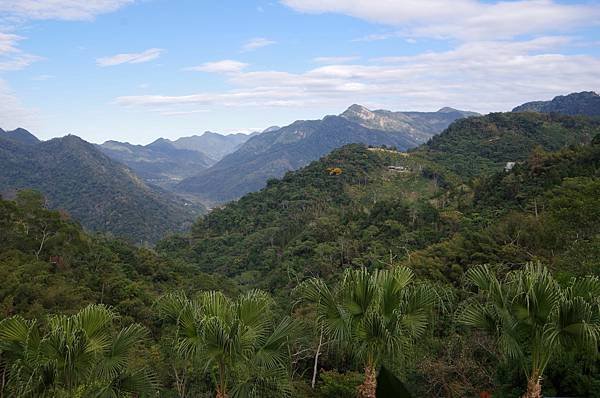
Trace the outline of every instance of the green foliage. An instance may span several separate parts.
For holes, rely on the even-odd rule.
[[[539,382],[552,358],[558,353],[574,347],[581,347],[595,354],[600,336],[600,310],[598,299],[600,292],[600,280],[594,277],[573,278],[566,287],[561,287],[554,279],[548,269],[538,264],[529,264],[522,270],[509,272],[503,280],[499,279],[489,267],[483,266],[470,269],[466,275],[467,280],[478,289],[481,300],[474,299],[467,301],[457,317],[460,323],[487,331],[496,341],[500,350],[507,361],[515,362],[524,372],[528,380],[528,393]]]
[[[147,330],[138,324],[132,324],[113,333],[113,328],[117,315],[105,306],[88,306],[75,315],[70,316],[58,315],[50,316],[43,327],[32,321],[28,321],[18,315],[0,321],[0,369],[6,382],[1,392],[20,397],[112,397],[116,396],[129,397],[143,397],[152,396],[156,390],[156,381],[149,369],[132,366],[131,358],[136,347],[143,343],[147,337]]]
[[[357,372],[351,372],[341,373],[332,370],[330,371],[322,371],[319,376],[321,380],[318,391],[320,396],[324,398],[354,398],[356,395],[356,391],[359,385],[363,382],[364,376]]]
[[[600,121],[581,117],[572,117],[555,114],[520,113],[493,113],[486,116],[459,120],[442,133],[434,137],[425,145],[415,151],[433,160],[462,177],[470,178],[484,174],[491,174],[502,169],[507,162],[517,162],[526,160],[533,149],[539,146],[548,151],[555,151],[567,146],[591,142],[592,138],[600,132]]]
[[[44,209],[40,194],[29,191],[21,191],[15,201],[0,201],[0,315],[7,316],[17,313],[25,316],[42,317],[49,312],[63,312],[72,313],[87,304],[100,302],[112,306],[126,317],[148,324],[153,316],[151,306],[155,299],[165,291],[177,288],[187,290],[219,287],[231,292],[237,290],[232,284],[217,276],[209,276],[186,264],[159,256],[151,250],[135,247],[122,241],[86,234],[78,225],[67,218],[61,213]]]
[[[220,292],[208,291],[202,293],[195,299],[190,299],[180,293],[163,296],[157,303],[157,308],[162,318],[175,324],[176,330],[173,339],[178,356],[189,363],[196,371],[205,372],[212,375],[217,396],[227,396],[230,390],[234,396],[244,397],[289,396],[291,392],[287,374],[287,365],[289,361],[287,347],[294,331],[294,323],[288,317],[275,324],[272,310],[273,302],[268,295],[260,291],[252,291],[240,296],[234,301],[228,298]]]
[[[170,233],[185,231],[203,209],[170,193],[146,184],[129,169],[103,155],[97,148],[75,136],[69,136],[29,145],[0,138],[0,168],[4,171],[0,176],[0,193],[9,195],[24,189],[34,189],[43,193],[50,208],[64,210],[90,231],[108,232],[136,243],[153,243]]]

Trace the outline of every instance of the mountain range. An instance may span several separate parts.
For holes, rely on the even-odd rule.
[[[170,189],[184,178],[191,177],[208,168],[226,155],[234,151],[252,135],[240,134],[223,135],[211,132],[206,132],[201,135],[196,135],[180,138],[174,141],[164,138],[160,138],[147,145],[133,145],[125,142],[113,141],[107,141],[98,146],[100,150],[113,159],[125,164],[133,170],[148,183],[154,184],[166,189]]]
[[[268,179],[281,177],[288,171],[297,169],[324,155],[334,149],[346,144],[355,143],[377,146],[384,145],[404,150],[415,147],[441,131],[456,119],[477,115],[472,112],[459,111],[451,108],[444,108],[436,112],[394,112],[382,110],[371,111],[365,107],[354,104],[338,116],[327,116],[320,120],[297,121],[288,126],[260,134],[251,138],[236,151],[226,156],[214,165],[195,176],[187,178],[177,185],[178,191],[196,195],[210,202],[225,202],[239,197],[246,193],[262,188]]]
[[[178,258],[193,263],[202,271],[228,276],[241,284],[265,289],[288,288],[309,275],[336,276],[349,267],[378,267],[391,261],[404,263],[426,278],[459,284],[465,267],[502,260],[509,264],[522,263],[536,259],[582,267],[589,261],[584,255],[575,259],[562,241],[552,241],[555,246],[539,246],[540,222],[547,233],[563,234],[564,230],[553,224],[556,220],[537,213],[554,211],[558,218],[580,232],[564,235],[578,243],[585,225],[595,225],[588,238],[598,231],[597,220],[572,221],[568,209],[589,206],[589,213],[597,214],[598,198],[584,190],[576,200],[559,200],[561,183],[570,196],[578,183],[585,187],[597,176],[600,165],[600,120],[555,114],[506,112],[458,120],[442,133],[414,150],[403,152],[387,148],[371,148],[357,144],[346,145],[277,180],[272,180],[262,189],[215,209],[197,221],[188,235],[169,238],[157,246],[168,258]],[[515,168],[505,170],[506,161],[516,162]],[[596,258],[597,249],[590,249],[589,258]]]
[[[187,137],[181,137],[174,141],[166,140],[172,144],[175,148],[182,149],[187,149],[197,151],[203,153],[215,162],[220,160],[225,156],[235,151],[252,136],[261,132],[256,132],[249,134],[238,133],[225,135],[208,131],[200,135],[195,135]]]
[[[10,198],[17,190],[29,188],[39,190],[46,196],[49,207],[65,210],[89,230],[107,232],[126,237],[136,242],[154,242],[170,232],[185,230],[196,217],[205,210],[200,202],[210,205],[229,201],[265,187],[268,181],[305,166],[336,148],[353,143],[407,150],[415,157],[442,167],[446,171],[442,179],[464,179],[501,170],[509,163],[521,163],[535,148],[552,151],[571,145],[590,142],[598,130],[598,121],[581,116],[569,117],[560,114],[595,115],[600,113],[597,93],[584,92],[558,97],[551,101],[524,104],[511,113],[497,113],[478,118],[475,113],[443,108],[436,112],[394,112],[382,110],[372,111],[360,105],[353,105],[338,116],[327,116],[319,120],[300,120],[281,128],[274,126],[262,132],[249,135],[236,134],[227,136],[207,132],[199,136],[186,137],[173,141],[161,138],[145,146],[109,141],[99,146],[87,143],[74,135],[42,142],[24,128],[8,131],[0,130],[0,194]]]
[[[13,131],[0,133],[0,193],[6,197],[12,196],[19,189],[34,189],[42,192],[51,208],[62,209],[88,229],[93,231],[110,232],[117,236],[126,237],[135,242],[154,242],[170,232],[185,230],[203,210],[202,206],[191,203],[167,191],[145,183],[128,167],[106,156],[95,146],[73,135],[41,142],[23,128]]]

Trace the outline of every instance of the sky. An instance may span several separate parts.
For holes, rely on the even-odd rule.
[[[513,1],[451,0],[0,0],[0,128],[25,127],[43,140],[72,133],[96,144],[111,139],[145,145],[159,137],[175,139],[208,130],[222,133],[251,132],[275,125],[283,126],[299,119],[317,119],[329,114],[338,114],[355,102],[374,109],[434,111],[445,106],[480,112],[505,111],[530,100],[548,100],[555,96],[580,91],[600,91],[600,1],[517,0]]]

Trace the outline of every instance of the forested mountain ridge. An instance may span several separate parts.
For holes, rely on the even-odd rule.
[[[280,181],[271,180],[263,190],[253,193],[212,212],[197,222],[192,229],[192,245],[169,255],[179,255],[206,271],[224,273],[242,280],[257,280],[265,288],[294,282],[289,277],[301,279],[307,274],[337,274],[336,269],[350,265],[378,266],[390,256],[397,259],[452,237],[466,220],[465,211],[477,214],[472,201],[474,190],[498,172],[502,173],[507,161],[526,162],[532,154],[588,144],[600,133],[600,122],[586,118],[526,113],[504,113],[466,119],[455,122],[444,132],[416,150],[406,153],[380,149],[369,149],[355,145],[342,148],[298,171],[289,173]],[[339,168],[342,173],[330,175],[330,170]],[[173,244],[167,242],[159,243],[159,248]],[[429,275],[442,276],[436,270]],[[592,176],[595,170],[587,170]]]
[[[147,182],[168,189],[184,178],[191,176],[211,166],[215,162],[201,152],[187,149],[179,149],[175,147],[167,140],[159,139],[150,144],[145,146],[113,141],[107,141],[98,146],[104,154],[128,166]]]
[[[559,113],[569,115],[600,116],[600,95],[592,91],[587,92],[573,93],[563,96],[558,96],[550,101],[537,101],[526,103],[514,108],[512,112],[530,112],[553,113]]]
[[[127,167],[112,160],[103,154],[94,146],[75,136],[67,136],[31,145],[0,138],[0,191],[11,196],[17,190],[30,188],[39,190],[44,194],[51,208],[65,210],[85,227],[94,231],[110,232],[117,236],[127,237],[135,242],[154,242],[170,232],[183,231],[200,212],[201,208],[163,190],[147,185]]]
[[[600,120],[578,116],[574,117],[557,114],[525,113],[494,113],[484,116],[458,120],[442,133],[434,137],[424,145],[416,149],[415,153],[421,154],[427,158],[436,162],[460,176],[469,178],[474,176],[498,171],[504,168],[508,162],[517,162],[525,160],[534,148],[539,147],[548,151],[555,151],[572,144],[583,144],[591,142],[592,138],[600,132]]]
[[[209,169],[201,172],[196,176],[185,179],[178,185],[178,190],[198,195],[209,201],[223,202],[238,198],[244,194],[262,188],[268,179],[282,177],[285,172],[302,167],[335,149],[347,144],[360,143],[367,145],[385,145],[404,150],[417,146],[458,118],[475,115],[471,113],[446,109],[431,113],[407,112],[371,111],[358,105],[354,105],[339,116],[327,116],[321,120],[297,121],[288,126],[258,135],[250,139],[237,150],[224,158]]]

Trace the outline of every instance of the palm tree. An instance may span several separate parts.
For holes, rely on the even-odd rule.
[[[598,298],[600,294],[600,282],[596,277],[573,278],[566,287],[561,287],[546,268],[539,264],[528,264],[524,269],[510,272],[501,280],[488,266],[473,267],[466,274],[467,280],[479,290],[478,296],[467,301],[458,316],[459,321],[466,325],[484,330],[494,337],[505,359],[517,363],[527,378],[527,386],[524,398],[541,398],[541,382],[545,369],[555,353],[579,345],[595,351],[600,337],[600,310]]]
[[[19,397],[68,396],[85,396],[92,395],[96,397],[131,396],[147,396],[155,392],[155,381],[153,376],[144,369],[136,369],[130,366],[129,359],[134,348],[147,337],[147,332],[142,326],[135,324],[122,329],[115,334],[112,332],[117,315],[110,309],[101,305],[91,305],[72,316],[57,315],[49,317],[46,328],[40,328],[36,321],[28,321],[19,316],[8,318],[0,322],[0,352],[3,359],[1,367],[7,376],[6,391]],[[47,330],[44,335],[41,330]]]
[[[409,268],[399,266],[388,270],[376,270],[371,273],[364,268],[355,270],[347,269],[341,281],[335,289],[330,289],[322,279],[314,278],[303,282],[297,289],[302,301],[314,304],[316,308],[316,318],[318,329],[322,330],[328,342],[352,353],[364,367],[365,379],[358,391],[358,397],[375,397],[377,369],[386,358],[402,358],[411,351],[411,346],[415,339],[423,335],[429,322],[432,310],[440,300],[434,288],[414,283],[414,274]]]
[[[157,303],[160,314],[165,319],[174,322],[176,326],[175,345],[180,356],[213,376],[217,398],[226,398],[230,394],[241,397],[256,396],[290,396],[290,387],[288,373],[288,352],[285,348],[294,329],[294,324],[288,316],[279,323],[275,324],[272,308],[273,300],[264,292],[254,290],[240,296],[235,300],[230,299],[220,292],[210,291],[201,293],[197,299],[189,299],[184,293],[174,293],[163,296]]]

